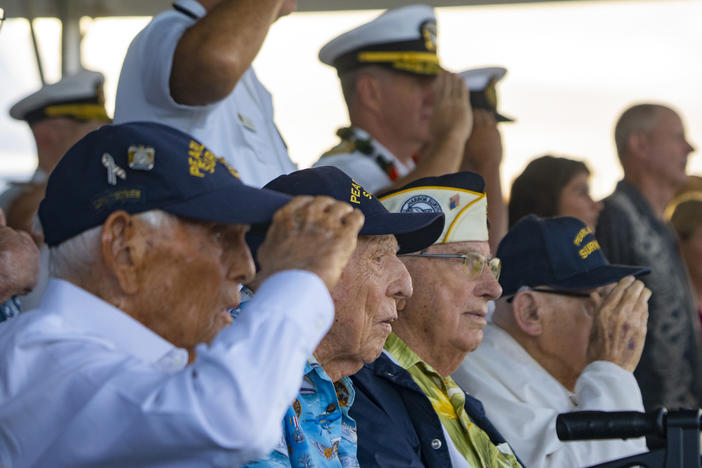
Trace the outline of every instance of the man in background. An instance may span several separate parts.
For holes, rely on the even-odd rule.
[[[46,85],[37,91],[27,96],[12,106],[9,112],[11,117],[26,122],[32,132],[36,144],[37,154],[37,168],[28,183],[12,184],[9,190],[0,195],[0,207],[7,213],[8,225],[14,228],[32,232],[32,220],[43,194],[46,180],[53,169],[68,149],[88,133],[111,121],[105,109],[103,88],[104,76],[100,72],[83,70],[75,74],[65,77],[53,84]]]
[[[24,290],[24,297],[12,299],[23,310],[28,310],[37,306],[48,281],[49,271],[48,249],[43,246],[43,234],[36,215],[40,202],[44,195],[48,176],[69,148],[88,133],[111,121],[106,111],[104,103],[104,76],[98,71],[83,70],[77,73],[63,78],[56,83],[47,85],[16,103],[10,110],[10,114],[13,118],[25,121],[31,129],[36,145],[38,162],[36,171],[28,182],[18,183],[11,183],[10,188],[0,196],[0,208],[5,211],[7,227],[31,234],[40,249],[38,276],[31,292]]]
[[[624,171],[624,179],[618,183],[614,192],[603,201],[604,207],[599,216],[596,232],[597,237],[607,258],[614,263],[649,266],[652,272],[642,280],[652,292],[649,308],[648,331],[641,360],[635,372],[643,396],[644,406],[648,411],[661,406],[697,408],[702,406],[702,378],[699,323],[696,312],[694,297],[674,234],[664,220],[664,210],[677,191],[687,181],[686,166],[688,156],[694,149],[686,139],[684,126],[678,113],[665,105],[645,103],[630,107],[620,117],[615,127],[614,136],[619,159]]]
[[[433,9],[425,5],[414,5],[388,10],[372,21],[345,33],[329,42],[320,50],[319,57],[322,62],[337,69],[343,94],[347,104],[351,126],[338,131],[341,143],[323,155],[314,165],[336,165],[372,193],[401,186],[415,179],[455,172],[459,169],[465,144],[472,128],[472,115],[466,86],[457,75],[443,71],[439,65],[436,40],[436,21]]]

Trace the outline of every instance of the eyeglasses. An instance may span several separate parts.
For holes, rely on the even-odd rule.
[[[498,257],[488,258],[476,252],[469,251],[465,254],[434,254],[423,252],[417,253],[403,254],[397,255],[404,257],[421,257],[446,259],[453,258],[462,259],[463,271],[468,274],[472,278],[476,278],[481,275],[487,266],[495,279],[499,279],[501,268],[501,261]]]
[[[591,293],[580,292],[576,291],[560,290],[549,289],[536,287],[534,288],[529,288],[527,287],[522,290],[529,290],[537,292],[567,296],[576,297],[587,298],[591,298]],[[516,293],[507,299],[507,302],[511,303],[515,297]]]

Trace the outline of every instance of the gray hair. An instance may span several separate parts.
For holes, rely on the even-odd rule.
[[[616,147],[620,161],[627,151],[629,137],[634,133],[639,132],[649,132],[653,130],[658,122],[660,115],[660,111],[668,108],[658,104],[645,103],[632,106],[624,111],[618,120],[615,127],[614,136]]]
[[[83,232],[50,249],[50,273],[52,277],[76,281],[80,281],[90,275],[96,262],[100,257],[102,225]],[[161,210],[152,210],[134,215],[154,229],[163,229],[171,226],[177,217]]]
[[[356,92],[356,84],[358,76],[358,69],[345,72],[339,75],[340,83],[343,96],[348,107],[350,105]]]
[[[366,65],[361,67],[346,71],[339,75],[340,82],[343,96],[349,108],[357,92],[357,84],[358,80],[361,75],[368,75],[372,77],[377,78],[384,76],[388,76],[394,72],[377,65]]]

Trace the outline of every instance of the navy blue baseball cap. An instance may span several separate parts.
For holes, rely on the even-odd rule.
[[[207,147],[183,132],[161,124],[146,122],[134,122],[118,125],[107,125],[87,135],[70,148],[50,175],[45,196],[39,207],[39,215],[46,242],[49,246],[55,246],[74,236],[103,223],[112,212],[120,210],[133,214],[159,209],[177,216],[228,224],[248,224],[269,222],[276,211],[292,199],[287,195],[244,185],[233,167],[224,159],[213,154]]]
[[[433,244],[444,229],[444,215],[440,213],[390,213],[377,198],[336,167],[330,166],[322,166],[297,171],[287,175],[281,175],[264,186],[269,189],[292,195],[326,195],[349,204],[361,210],[365,217],[364,224],[359,235],[375,235],[394,234],[399,245],[399,253],[407,253],[421,250]]]
[[[592,231],[581,221],[572,217],[559,217],[543,219],[531,214],[517,223],[500,242],[496,256],[502,260],[502,271],[499,281],[503,289],[503,296],[515,294],[521,286],[533,287],[545,285],[555,289],[576,291],[592,289],[618,281],[628,275],[639,276],[650,272],[650,268],[638,266],[610,265],[605,257]]]

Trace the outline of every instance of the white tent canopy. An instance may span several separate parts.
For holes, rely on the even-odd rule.
[[[110,17],[115,16],[151,16],[167,8],[172,4],[172,0],[69,0],[8,0],[4,2],[5,13],[8,18],[19,17],[53,17],[64,18],[70,16]],[[392,8],[408,4],[408,0],[299,0],[297,11],[324,11],[347,10],[378,9]],[[412,3],[423,3],[436,7],[530,3],[550,1],[583,1],[581,0],[424,0]]]

